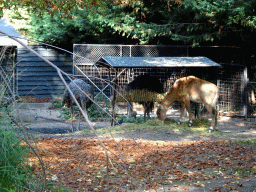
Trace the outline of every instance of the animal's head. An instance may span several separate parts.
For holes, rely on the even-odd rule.
[[[164,120],[166,116],[167,108],[160,106],[159,106],[156,113],[159,120],[164,121]]]

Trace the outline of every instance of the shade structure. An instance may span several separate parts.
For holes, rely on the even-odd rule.
[[[151,67],[220,67],[221,65],[217,63],[206,57],[120,57],[106,56],[102,56],[96,63],[97,66],[102,66],[110,68],[132,68]]]

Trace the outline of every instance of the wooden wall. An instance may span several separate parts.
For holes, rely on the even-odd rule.
[[[24,48],[18,48],[17,53],[17,90],[19,96],[26,96],[47,97],[62,96],[65,88],[55,69],[50,66],[45,62]],[[72,55],[50,48],[42,46],[29,46],[34,50],[57,66],[62,70],[67,73],[72,74],[73,59]]]

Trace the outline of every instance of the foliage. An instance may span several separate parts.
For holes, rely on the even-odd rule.
[[[144,122],[144,118],[142,117],[136,117],[136,119],[133,117],[128,117],[121,115],[119,117],[118,115],[118,120],[124,119],[123,120],[123,122],[126,123],[137,123],[138,124]]]
[[[91,121],[102,121],[106,120],[110,121],[112,119],[110,118],[108,114],[109,114],[110,114],[111,114],[110,107],[110,103],[106,101],[107,102],[102,101],[104,102],[97,103],[103,108],[106,112],[99,108],[100,107],[98,107],[94,104],[91,105],[88,109],[88,116],[90,117]],[[109,113],[107,114],[106,111],[107,112]]]
[[[18,134],[21,129],[12,127],[10,123],[6,123],[2,121],[0,123],[0,139],[1,143],[0,154],[0,191],[21,191],[22,188],[25,187],[26,183],[31,177],[32,173],[27,161],[28,147],[21,145],[20,137]]]
[[[0,151],[0,191],[25,191],[24,189],[25,185],[28,189],[27,183],[32,179],[32,173],[29,165],[27,160],[28,158],[28,154],[30,151],[27,146],[24,146],[21,136],[19,134],[21,130],[19,127],[12,125],[12,117],[10,116],[11,106],[8,102],[7,88],[3,81],[2,81],[0,85],[0,94],[1,92],[0,99],[0,146],[1,144]],[[6,76],[8,77],[8,73]]]
[[[48,1],[42,0],[33,1],[29,0],[8,0],[0,2],[0,17],[2,16],[4,8],[5,9],[12,9],[17,12],[19,8],[27,8],[29,11],[34,13],[38,15],[43,15],[46,10],[48,14],[52,16],[56,14],[60,14],[61,18],[62,17],[72,18],[72,11],[74,10],[78,10],[79,8],[100,7],[104,8],[105,7],[109,4],[108,0],[103,0],[105,1],[99,0],[89,0],[77,1],[69,0],[65,1],[51,0]]]
[[[161,37],[168,38],[174,41],[188,41],[195,44],[205,41],[213,41],[229,35],[241,35],[244,39],[249,31],[246,29],[255,30],[255,14],[253,9],[254,5],[254,1],[250,1],[244,2],[236,0],[230,0],[224,1],[220,0],[214,1],[206,0],[208,1],[196,1],[192,0],[182,1],[158,1],[141,1],[137,1],[130,5],[131,10],[129,16],[125,11],[114,17],[109,19],[109,23],[113,26],[113,28],[121,33],[128,35],[132,34],[134,38],[138,38],[142,44],[153,42],[160,41]],[[129,6],[122,8],[119,7],[115,9],[127,10]],[[118,22],[118,26],[114,24]],[[154,8],[159,7],[159,10]],[[158,16],[159,19],[154,19]],[[251,41],[248,38],[247,41]],[[154,9],[158,11],[153,11]]]
[[[102,95],[99,95],[95,100],[96,103],[106,111],[104,111],[94,104],[91,105],[87,110],[88,115],[91,121],[101,121],[105,120],[110,121],[111,119],[108,114],[111,114],[111,106],[110,102],[106,99],[104,99]],[[65,118],[63,119],[67,120],[71,118],[70,109],[61,106],[61,100],[59,99],[53,99],[50,108],[53,106],[56,106],[60,108],[61,113],[60,117]],[[74,109],[77,113],[79,110],[77,106],[76,107],[75,105]]]
[[[92,9],[88,10],[78,10],[73,13],[74,17],[69,19],[60,17],[60,13],[53,16],[46,13],[39,17],[35,15],[36,14],[31,15],[31,21],[29,31],[30,36],[34,39],[38,41],[52,44],[57,45],[63,47],[70,48],[76,43],[98,43],[121,43],[127,41],[127,38],[119,35],[105,23],[105,18],[101,14]]]
[[[65,107],[61,107],[60,109],[60,111],[61,109],[60,114],[61,112],[60,117],[65,119],[66,120],[70,119],[71,118],[70,109],[69,109]]]
[[[62,107],[61,103],[61,99],[63,98],[54,97],[52,100],[51,105],[50,104],[49,109],[58,109]]]
[[[133,0],[126,3],[114,3],[107,6],[96,8],[79,9],[73,8],[69,13],[73,17],[64,18],[61,12],[53,15],[46,12],[40,17],[36,14],[32,16],[31,30],[31,34],[35,33],[33,37],[42,41],[60,44],[61,40],[63,44],[68,42],[79,43],[109,43],[114,42],[122,43],[124,42],[146,44],[174,44],[176,41],[180,43],[188,43],[196,45],[203,42],[213,42],[224,45],[241,45],[244,43],[250,43],[254,42],[254,36],[256,16],[254,9],[256,2],[252,0],[247,1],[233,0],[222,1],[222,0],[213,1],[209,0],[202,1],[186,0],[188,1],[168,0],[163,1],[159,0]],[[119,41],[114,41],[117,36]],[[236,41],[232,40],[236,37]]]
[[[246,43],[252,44],[255,40],[254,33],[256,25],[256,15],[254,9],[256,2],[253,0],[244,1],[238,0],[218,0],[214,1],[210,0],[185,0],[141,0],[119,1],[86,1],[75,2],[69,1],[65,3],[56,2],[53,0],[47,4],[41,1],[28,3],[26,0],[19,2],[14,1],[7,6],[2,4],[2,8],[12,8],[16,11],[18,7],[27,7],[32,14],[32,18],[30,34],[37,40],[59,45],[78,43],[126,43],[133,44],[137,43],[144,44],[164,44],[187,43],[195,45],[205,42],[213,42],[214,44],[229,45],[243,45]],[[14,3],[16,7],[11,7]],[[236,41],[232,41],[235,37]]]

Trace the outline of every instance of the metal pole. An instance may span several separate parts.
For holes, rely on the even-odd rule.
[[[115,70],[115,78],[114,82],[115,80],[114,89],[115,89],[114,92],[112,104],[112,116],[113,118],[112,119],[111,126],[114,126],[115,112],[115,106],[116,94],[116,90],[115,92],[116,88],[117,80],[117,74]]]

